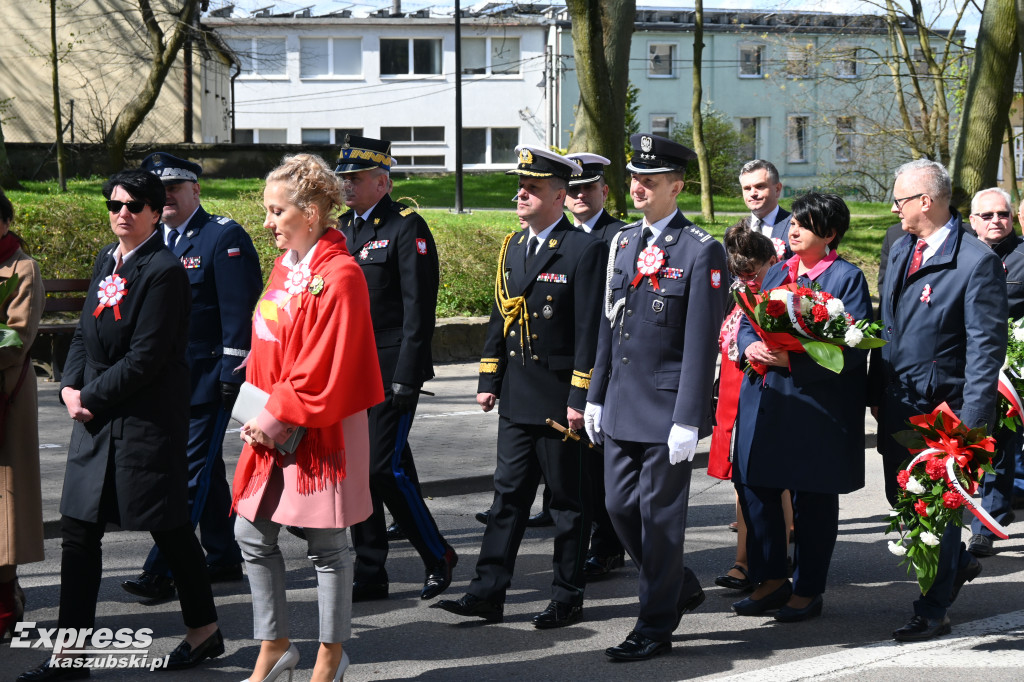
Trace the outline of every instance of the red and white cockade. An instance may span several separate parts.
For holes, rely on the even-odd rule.
[[[121,320],[119,308],[119,304],[126,294],[126,280],[117,273],[105,277],[100,283],[98,291],[98,305],[94,311],[93,315],[98,318],[104,308],[113,308],[115,320]]]
[[[285,280],[285,288],[288,293],[294,295],[298,295],[305,291],[311,279],[311,271],[306,263],[301,263],[290,268],[290,271]]]
[[[666,261],[666,256],[664,251],[659,247],[655,245],[649,245],[639,255],[637,261],[637,274],[631,284],[634,287],[638,285],[644,277],[649,277],[655,290],[659,289],[657,275]]]

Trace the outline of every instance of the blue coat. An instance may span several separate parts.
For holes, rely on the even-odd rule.
[[[200,207],[185,226],[173,250],[184,266],[191,286],[192,303],[187,356],[191,373],[191,405],[221,401],[220,383],[242,384],[245,372],[234,372],[250,350],[252,314],[263,285],[259,259],[250,237],[238,223],[228,218],[211,215]]]
[[[781,242],[783,249],[783,253],[778,260],[785,260],[789,258],[793,255],[789,245],[788,238],[789,226],[791,219],[791,214],[780,206],[776,218],[776,223],[773,225],[771,237],[778,251],[778,242]],[[741,225],[745,225],[749,226],[752,216],[748,214],[733,225],[726,229],[726,234],[730,230]]]
[[[843,348],[844,368],[839,375],[818,365],[804,353],[789,352],[790,368],[769,367],[764,379],[746,377],[741,387],[734,448],[733,481],[748,485],[833,494],[850,492],[864,486],[865,472],[864,461],[867,351]],[[823,290],[842,300],[846,311],[856,320],[873,318],[867,281],[859,268],[839,257],[815,280]],[[745,316],[738,335],[738,350],[742,360],[747,347],[760,339]],[[781,285],[787,273],[784,263],[778,263],[766,275],[762,286],[766,290]],[[798,284],[808,287],[809,279],[800,276]]]
[[[963,230],[958,216],[951,233],[939,250],[913,276],[905,277],[916,238],[909,234],[893,243],[880,296],[883,336],[889,343],[880,349],[878,367],[872,367],[874,402],[880,405],[879,450],[884,454],[900,455],[906,451],[892,439],[892,434],[906,429],[908,417],[929,412],[945,401],[970,428],[992,423],[996,414],[998,373],[1005,357],[1007,338],[1007,315],[1006,280],[1002,262],[993,250]],[[929,303],[920,301],[925,285],[931,288]]]
[[[615,440],[649,443],[666,443],[673,422],[698,428],[701,437],[710,434],[713,416],[712,399],[719,331],[724,318],[728,289],[728,273],[723,245],[678,212],[654,243],[666,253],[665,265],[658,276],[659,290],[646,278],[634,289],[631,285],[637,272],[637,243],[641,238],[642,222],[634,223],[621,230],[613,243],[614,263],[608,274],[606,297],[623,303],[614,320],[601,319],[594,374],[586,400],[603,405],[602,429]]]

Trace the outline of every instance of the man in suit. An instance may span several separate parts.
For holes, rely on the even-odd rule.
[[[782,191],[782,185],[777,168],[771,162],[761,159],[755,159],[745,163],[738,174],[744,202],[752,213],[735,224],[747,224],[752,230],[760,232],[772,240],[778,259],[785,260],[792,256],[788,241],[790,213],[780,207],[778,201]]]
[[[496,277],[496,301],[492,311],[480,369],[477,402],[486,413],[499,403],[497,465],[494,477],[495,494],[473,579],[464,597],[440,602],[435,606],[458,615],[483,618],[490,622],[500,622],[517,555],[541,473],[552,492],[550,511],[555,522],[553,599],[532,621],[540,629],[567,626],[581,619],[585,581],[583,566],[590,525],[589,453],[578,441],[566,440],[544,421],[550,417],[576,430],[582,429],[586,392],[592,373],[607,244],[573,227],[562,212],[570,176],[582,170],[576,163],[545,149],[520,146],[517,168],[507,173],[520,176],[517,213],[529,227],[507,236],[502,246]]]
[[[694,573],[684,566],[683,549],[692,461],[698,438],[711,434],[713,415],[712,400],[719,330],[723,321],[728,293],[726,252],[721,244],[678,212],[676,200],[683,187],[686,163],[696,155],[675,141],[639,133],[630,137],[634,152],[627,168],[632,172],[631,197],[645,218],[623,229],[611,244],[604,311],[593,378],[587,398],[586,425],[591,439],[604,442],[606,504],[617,534],[639,569],[639,618],[624,642],[605,651],[610,658],[627,661],[643,660],[669,651],[671,635],[685,612],[698,608],[705,596]]]
[[[604,169],[611,162],[606,158],[597,154],[585,153],[578,153],[567,156],[582,168],[582,172],[571,177],[569,181],[569,189],[564,206],[571,212],[574,225],[586,232],[608,243],[625,224],[605,211],[604,206],[610,190],[604,179]]]
[[[894,505],[898,490],[897,475],[910,453],[894,439],[894,434],[907,429],[908,418],[931,412],[945,401],[968,428],[992,426],[996,418],[998,374],[1006,353],[1007,324],[1006,278],[998,255],[964,229],[959,215],[950,211],[951,181],[945,168],[935,161],[919,160],[905,164],[895,171],[893,213],[897,214],[907,235],[892,245],[880,297],[881,301],[882,336],[887,342],[872,359],[872,412],[878,421],[878,447],[882,455],[886,497]],[[964,548],[959,527],[949,523],[942,536],[935,583],[914,604],[914,618],[892,633],[897,641],[923,641],[952,631],[947,613],[964,582],[973,580],[981,571],[981,564]]]
[[[335,172],[343,178],[345,204],[351,208],[339,218],[340,227],[367,280],[379,362],[385,389],[385,400],[369,410],[371,450],[370,487],[374,513],[366,520],[351,527],[356,556],[352,597],[354,602],[388,598],[389,582],[385,566],[389,549],[384,504],[419,554],[426,570],[421,599],[433,598],[448,588],[458,556],[441,534],[425,502],[414,475],[406,469],[413,456],[407,441],[422,384],[434,376],[431,351],[439,278],[438,254],[426,221],[413,210],[390,197],[392,159],[389,141],[347,135]]]
[[[189,328],[188,358],[191,380],[188,457],[190,514],[193,527],[198,526],[212,582],[242,580],[241,553],[234,539],[234,516],[231,512],[231,492],[227,481],[222,446],[232,406],[245,376],[238,368],[250,350],[251,316],[263,286],[259,257],[247,232],[236,221],[207,213],[200,204],[200,165],[159,151],[144,158],[140,168],[161,178],[168,198],[162,212],[161,240],[180,260],[189,276],[192,303]],[[154,545],[137,579],[124,581],[121,586],[130,593],[148,600],[168,598],[175,591],[166,560]]]
[[[1017,319],[1024,316],[1024,240],[1015,234],[1010,195],[1000,188],[989,188],[976,193],[971,202],[970,223],[973,233],[1001,259],[1007,282],[1008,318]],[[981,483],[982,507],[1001,525],[1008,526],[1016,518],[1012,507],[1013,485],[1016,459],[1024,445],[1024,432],[999,426],[994,432],[998,448],[991,459],[995,474],[986,474]],[[987,557],[996,554],[994,546],[995,535],[977,518],[973,518],[971,524],[972,535],[967,550],[976,557]]]

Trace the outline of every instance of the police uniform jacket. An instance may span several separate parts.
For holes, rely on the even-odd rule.
[[[1018,319],[1024,315],[1024,238],[1011,233],[1006,239],[992,247],[997,256],[1002,260],[1007,282],[1008,312],[1009,318]]]
[[[603,404],[602,430],[617,440],[651,443],[666,441],[673,423],[697,427],[702,438],[711,432],[713,413],[711,399],[718,349],[717,340],[725,311],[728,292],[726,257],[723,245],[677,212],[653,244],[664,251],[667,259],[657,275],[658,289],[647,276],[633,288],[643,221],[636,222],[623,229],[612,244],[606,294],[606,311],[623,301],[612,322],[605,316],[601,322],[595,371],[588,396],[589,402]]]
[[[249,352],[251,339],[251,323],[253,311],[262,289],[262,275],[258,256],[251,239],[242,226],[229,218],[211,215],[200,207],[185,226],[180,228],[181,234],[173,250],[184,266],[191,286],[192,311],[187,355],[191,372],[191,405],[198,405],[221,400],[220,383],[241,384],[244,380],[244,372],[234,372]]]
[[[847,493],[863,487],[865,482],[865,423],[867,351],[843,348],[844,368],[837,374],[818,365],[804,353],[789,352],[789,367],[769,366],[765,376],[745,376],[741,386],[735,436],[733,481],[745,485],[834,494]],[[840,258],[831,263],[814,281],[825,291],[841,300],[847,313],[857,320],[872,318],[873,312],[867,282],[859,268]],[[739,362],[743,362],[746,348],[760,338],[744,315],[737,339]],[[784,262],[770,268],[763,282],[763,290],[780,286],[789,274]],[[812,282],[802,275],[796,283],[809,287]]]
[[[590,234],[607,243],[611,241],[626,224],[622,221],[616,219],[605,210],[602,209],[601,214],[595,222]]]
[[[170,530],[189,522],[187,461],[184,456],[189,426],[189,377],[186,356],[190,309],[189,280],[179,260],[165,247],[159,233],[140,246],[118,273],[126,282],[126,294],[119,303],[119,320],[112,308],[103,308],[97,317],[99,283],[112,272],[114,243],[103,248],[96,260],[89,289],[67,359],[61,385],[81,390],[81,403],[95,415],[91,421],[73,423],[60,510],[62,514],[84,521],[97,522],[101,517],[100,501],[108,471],[108,460],[112,458],[112,482],[116,489],[116,509],[103,509],[103,517],[127,530]]]
[[[788,238],[789,226],[791,218],[791,213],[785,210],[780,206],[776,215],[776,221],[772,228],[771,239],[776,248],[776,254],[779,260],[785,260],[789,258],[793,255],[789,245]],[[725,232],[741,225],[745,225],[749,227],[751,220],[751,216],[749,214],[728,228]]]
[[[888,343],[880,349],[878,371],[872,361],[873,388],[872,404],[881,405],[878,447],[882,453],[900,454],[905,451],[892,438],[893,434],[907,428],[905,421],[911,416],[930,412],[945,401],[969,428],[992,423],[996,413],[998,374],[1005,357],[1007,338],[1007,315],[1006,280],[1002,262],[992,249],[965,231],[957,215],[950,233],[940,249],[911,276],[906,275],[916,240],[910,233],[893,244],[880,297],[883,337]]]
[[[604,267],[607,260],[607,244],[572,225],[563,215],[527,267],[525,263],[525,252],[530,233],[528,229],[512,234],[499,262],[498,276],[504,279],[510,306],[519,298],[525,323],[520,326],[518,314],[511,314],[509,323],[496,303],[492,310],[479,374],[478,391],[499,395],[499,413],[514,422],[522,424],[543,424],[549,418],[563,422],[567,406],[583,413],[594,364]]]
[[[392,382],[418,387],[434,376],[431,352],[431,340],[434,332],[439,275],[438,255],[432,235],[425,221],[413,209],[393,200],[386,193],[373,209],[369,218],[357,235],[354,224],[355,211],[349,210],[340,217],[340,227],[346,238],[349,249],[360,265],[368,285],[372,318],[382,377],[387,388]]]

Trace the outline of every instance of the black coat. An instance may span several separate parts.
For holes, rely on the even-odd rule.
[[[1012,234],[1005,239],[992,247],[996,254],[1002,260],[1007,283],[1008,313],[1010,318],[1018,319],[1024,315],[1024,238]]]
[[[186,449],[189,422],[190,378],[186,355],[191,300],[189,280],[181,263],[156,235],[140,246],[119,272],[126,282],[126,294],[119,304],[120,321],[112,308],[105,308],[96,316],[99,282],[114,270],[111,254],[118,244],[104,246],[97,258],[84,308],[67,357],[61,388],[68,386],[81,390],[81,403],[95,415],[90,422],[73,424],[60,512],[83,521],[109,520],[128,530],[168,530],[189,522]],[[105,480],[116,491],[116,508],[99,509]],[[113,458],[108,477],[108,458]]]
[[[590,233],[590,234],[607,243],[609,243],[626,224],[622,221],[615,218],[606,211],[602,210]]]
[[[607,244],[575,227],[563,216],[526,269],[524,263],[529,230],[523,230],[511,236],[504,259],[497,267],[507,283],[508,296],[524,296],[531,338],[524,339],[525,328],[514,322],[505,330],[505,320],[497,306],[492,309],[481,365],[477,391],[499,395],[499,413],[513,422],[523,424],[543,424],[548,417],[564,423],[567,406],[583,413],[594,364],[604,276],[607,259]]]
[[[347,240],[347,246],[361,267],[368,286],[372,318],[382,377],[387,388],[392,382],[418,387],[434,376],[431,351],[431,343],[434,330],[439,279],[438,255],[432,235],[425,221],[413,209],[394,201],[386,193],[373,209],[366,223],[357,234],[354,226],[355,212],[351,210],[340,216],[339,225]]]

